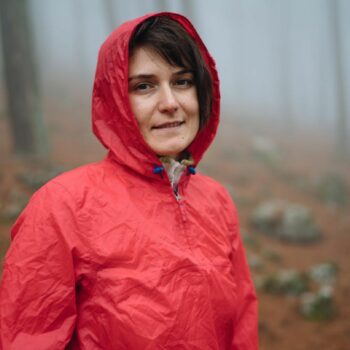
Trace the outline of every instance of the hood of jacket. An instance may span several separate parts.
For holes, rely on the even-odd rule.
[[[153,174],[154,167],[162,164],[155,154],[144,141],[130,106],[128,95],[128,67],[129,55],[128,48],[130,39],[137,25],[149,18],[155,16],[167,16],[181,24],[188,33],[197,43],[211,74],[213,82],[213,97],[211,118],[204,128],[199,131],[195,139],[188,148],[196,166],[213,140],[216,133],[219,120],[220,97],[218,76],[214,61],[195,29],[188,19],[177,13],[161,12],[147,15],[125,23],[112,32],[100,48],[93,89],[92,104],[92,120],[94,133],[100,141],[109,151],[110,156],[118,163],[144,175]]]

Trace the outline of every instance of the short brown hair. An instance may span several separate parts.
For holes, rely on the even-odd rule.
[[[146,46],[152,49],[156,52],[171,65],[190,69],[193,71],[199,106],[200,114],[200,129],[206,124],[211,116],[212,94],[212,81],[210,73],[195,41],[178,22],[165,16],[154,16],[139,24],[136,28],[129,42],[129,57],[131,57],[136,49],[142,46]]]

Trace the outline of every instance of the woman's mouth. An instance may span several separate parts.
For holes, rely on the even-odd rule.
[[[160,129],[175,128],[180,126],[185,122],[178,122],[180,121],[177,122],[165,123],[152,127],[152,129]]]

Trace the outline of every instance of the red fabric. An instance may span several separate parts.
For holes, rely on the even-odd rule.
[[[100,49],[93,94],[93,128],[96,135],[109,150],[109,156],[101,162],[84,166],[57,177],[35,193],[30,202],[13,227],[11,245],[6,257],[0,291],[0,348],[5,350],[112,349],[208,349],[254,350],[258,349],[256,298],[239,234],[237,214],[229,195],[221,185],[206,176],[185,174],[181,179],[179,189],[182,199],[178,201],[175,197],[166,174],[153,174],[153,167],[162,165],[143,140],[129,106],[127,82],[128,41],[133,29],[144,17],[127,23],[112,33]],[[162,13],[179,21],[198,43],[207,62],[214,80],[214,94],[213,113],[209,124],[195,139],[190,148],[196,165],[215,136],[219,118],[219,85],[215,64],[191,24],[181,15]]]

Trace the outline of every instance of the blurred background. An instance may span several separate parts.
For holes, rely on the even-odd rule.
[[[0,184],[0,264],[10,243],[10,227],[34,191],[55,175],[82,164],[101,159],[106,152],[92,135],[90,120],[91,94],[98,49],[111,30],[126,20],[151,12],[162,10],[180,12],[191,19],[216,61],[221,79],[222,97],[222,121],[216,140],[200,165],[200,170],[223,183],[229,190],[240,213],[241,230],[260,303],[260,341],[262,350],[350,349],[350,217],[349,204],[350,170],[349,120],[350,116],[350,0],[192,0],[128,0],[0,0]]]

